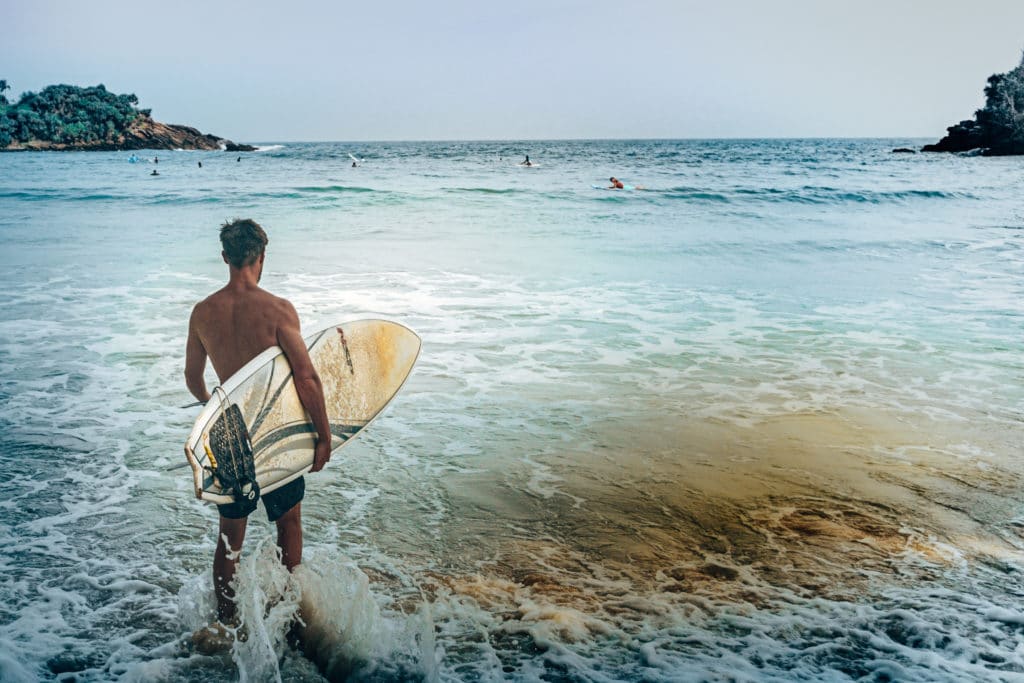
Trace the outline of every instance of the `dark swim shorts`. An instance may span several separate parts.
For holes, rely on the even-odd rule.
[[[272,522],[276,521],[304,498],[305,486],[304,477],[300,477],[286,485],[260,497],[264,502],[268,518]],[[231,519],[238,519],[245,518],[256,509],[258,501],[243,500],[228,504],[217,506],[221,516]]]

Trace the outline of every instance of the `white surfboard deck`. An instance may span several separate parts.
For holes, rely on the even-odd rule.
[[[282,350],[275,345],[261,353],[223,383],[221,392],[216,390],[196,420],[185,447],[186,458],[191,466],[196,497],[213,503],[224,504],[234,502],[233,496],[223,493],[212,469],[217,457],[211,459],[210,430],[228,404],[238,405],[244,419],[252,446],[257,481],[261,494],[269,493],[304,474],[312,467],[316,432],[295,390],[290,367]],[[321,379],[332,436],[332,453],[343,447],[385,408],[407,379],[420,352],[421,340],[415,333],[400,324],[381,320],[359,320],[330,327],[305,339],[311,360]],[[222,406],[222,396],[226,396],[227,403]]]

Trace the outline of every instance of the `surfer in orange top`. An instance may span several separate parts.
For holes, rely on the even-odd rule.
[[[255,221],[243,219],[224,224],[220,232],[223,259],[229,268],[229,281],[225,286],[197,304],[191,313],[186,349],[185,378],[189,391],[203,403],[211,398],[203,377],[208,356],[221,384],[265,349],[277,345],[283,350],[292,369],[296,391],[317,432],[312,473],[321,470],[331,457],[331,436],[321,382],[313,366],[301,335],[298,315],[289,301],[273,295],[259,287],[268,240],[265,232]],[[219,536],[214,558],[213,570],[219,625],[210,626],[211,637],[223,640],[227,633],[223,625],[237,623],[237,616],[232,583],[245,534],[248,515],[256,508],[256,502],[238,501],[219,507]],[[278,544],[283,564],[291,571],[301,563],[302,545],[301,502],[306,488],[302,477],[263,496],[268,518],[276,523]]]
[[[608,181],[612,184],[606,189],[614,189],[637,190],[646,190],[645,186],[635,185],[624,185],[620,180],[615,177],[611,177]]]

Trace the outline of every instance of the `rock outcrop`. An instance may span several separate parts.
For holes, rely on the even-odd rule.
[[[988,156],[1019,155],[1024,154],[1024,58],[1021,65],[1004,74],[996,74],[989,77],[988,84],[985,88],[986,102],[984,107],[976,111],[974,119],[965,120],[947,128],[947,135],[937,143],[924,146],[922,152],[966,152],[977,149],[982,154]]]
[[[24,93],[16,103],[10,103],[3,94],[9,87],[6,80],[0,80],[0,151],[55,150],[224,149],[230,151],[255,151],[255,147],[235,143],[214,135],[204,134],[192,127],[160,123],[152,119],[149,109],[137,109],[138,99],[134,94],[118,94],[110,92],[102,85],[83,87],[65,84],[48,86],[38,93]]]
[[[162,123],[154,120],[149,115],[140,114],[124,132],[109,139],[98,141],[64,143],[45,140],[31,140],[24,142],[12,142],[4,151],[84,150],[91,151],[109,151],[155,149],[219,150],[234,151],[255,151],[256,147],[244,144],[238,144],[212,134],[205,134],[194,128],[188,126]]]

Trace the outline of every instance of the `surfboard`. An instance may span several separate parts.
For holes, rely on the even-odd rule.
[[[594,189],[605,190],[625,190],[629,191],[631,190],[642,189],[632,185],[625,185],[621,188],[617,188],[593,184],[590,186]]]
[[[282,350],[275,345],[258,355],[216,389],[197,418],[184,448],[192,473],[196,497],[219,505],[234,502],[233,494],[223,487],[217,470],[235,453],[251,451],[255,479],[261,494],[269,493],[306,473],[312,466],[316,432],[295,390],[290,366]],[[406,381],[418,357],[422,341],[413,331],[397,323],[381,320],[359,320],[329,327],[305,339],[314,368],[320,376],[332,435],[332,453],[345,446],[386,407]]]

